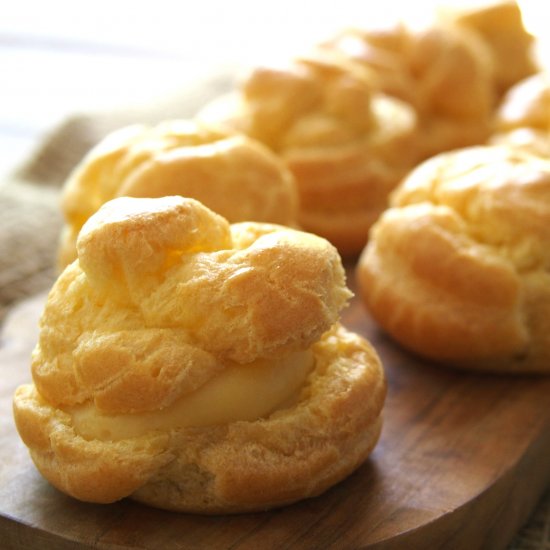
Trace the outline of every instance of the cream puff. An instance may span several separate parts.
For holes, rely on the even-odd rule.
[[[153,199],[120,198],[107,202],[85,222],[77,241],[78,259],[65,269],[51,290],[42,316],[39,340],[32,358],[33,383],[17,388],[13,402],[16,425],[37,467],[46,479],[66,494],[85,501],[107,503],[127,497],[161,508],[199,513],[229,513],[268,509],[320,494],[356,469],[368,456],[379,437],[386,386],[380,359],[366,340],[339,325],[339,314],[350,296],[339,254],[332,245],[320,237],[274,224],[247,222],[232,224],[197,201],[177,196]]]
[[[85,221],[105,202],[119,196],[152,197],[180,195],[197,199],[232,222],[245,221],[260,221],[295,226],[297,215],[297,194],[292,176],[272,152],[255,140],[186,120],[170,120],[154,126],[134,125],[115,131],[94,147],[69,176],[62,193],[62,209],[66,220],[59,251],[59,264],[61,269],[76,258],[76,238]]]
[[[492,115],[497,100],[494,85],[494,64],[490,49],[477,33],[449,22],[430,21],[416,26],[399,22],[385,27],[375,27],[368,29],[346,29],[322,44],[323,48],[337,51],[368,72],[377,88],[410,104],[418,115],[418,130],[413,147],[419,161],[440,152],[484,142],[490,134]]]
[[[413,144],[416,126],[416,113],[408,104],[377,91],[369,75],[362,69],[335,51],[317,49],[310,54],[297,58],[285,65],[256,67],[244,80],[240,89],[209,104],[198,115],[198,119],[238,130],[266,144],[282,159],[296,179],[300,203],[298,220],[301,227],[328,239],[344,254],[357,254],[364,246],[370,226],[386,207],[388,194],[416,161]]]
[[[362,254],[356,272],[362,297],[368,309],[382,328],[407,349],[430,359],[462,368],[515,373],[550,373],[550,161],[508,147],[480,146],[437,155],[415,169],[392,196],[392,205],[373,227],[369,242]]]

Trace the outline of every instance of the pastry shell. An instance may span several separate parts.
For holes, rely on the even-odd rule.
[[[322,238],[278,225],[249,222],[232,225],[197,201],[177,196],[154,199],[120,198],[106,203],[84,225],[77,244],[79,258],[65,269],[51,291],[41,321],[40,337],[32,362],[33,383],[18,387],[13,402],[16,426],[41,474],[61,491],[84,501],[107,503],[128,497],[162,508],[199,513],[234,513],[272,508],[319,494],[348,475],[366,459],[379,438],[386,385],[380,359],[367,341],[339,325],[338,316],[350,295],[345,285],[345,274],[335,247]],[[260,417],[205,425],[170,425],[162,429],[147,427],[131,436],[91,435],[81,430],[75,420],[75,409],[93,405],[100,415],[126,415],[139,423],[144,415],[162,412],[197,391],[233,364],[254,366],[254,361],[285,361],[289,354],[305,350],[312,354],[315,363],[296,392]]]
[[[264,510],[318,495],[354,471],[368,456],[377,442],[381,428],[381,412],[386,389],[380,363],[373,349],[363,338],[336,326],[313,346],[317,364],[296,404],[257,421],[240,421],[213,427],[174,429],[167,433],[149,433],[140,437],[118,441],[86,440],[76,434],[67,413],[53,407],[30,385],[20,387],[15,396],[17,426],[21,436],[31,450],[31,455],[39,470],[55,487],[81,500],[105,503],[128,497],[158,507],[179,511],[207,513],[229,513]]]

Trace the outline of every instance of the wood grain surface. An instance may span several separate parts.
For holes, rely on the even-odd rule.
[[[52,488],[37,472],[15,430],[11,410],[11,396],[16,385],[29,380],[29,355],[37,336],[36,324],[45,297],[38,296],[16,307],[4,326],[0,349],[0,544],[2,548],[67,549],[71,548],[224,549],[342,548],[397,549],[504,549],[531,512],[550,480],[550,377],[503,377],[454,371],[414,358],[393,344],[372,322],[356,298],[342,318],[347,326],[366,336],[374,343],[385,365],[389,387],[382,438],[369,460],[350,477],[321,496],[273,512],[241,515],[205,517],[167,512],[126,500],[110,505],[97,505],[78,502]]]

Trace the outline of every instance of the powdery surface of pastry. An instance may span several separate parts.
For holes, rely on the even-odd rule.
[[[439,155],[419,166],[394,193],[391,207],[373,228],[370,241],[362,254],[356,271],[364,301],[376,320],[402,345],[425,357],[464,368],[523,373],[550,371],[550,161],[511,148],[481,146]]]
[[[267,509],[320,493],[353,471],[366,458],[379,438],[385,383],[380,361],[367,341],[338,325],[338,316],[350,295],[337,249],[321,238],[273,224],[248,223],[232,224],[191,198],[167,197],[158,199],[119,198],[107,203],[85,223],[78,240],[78,260],[67,267],[51,290],[42,318],[40,336],[32,361],[33,384],[18,387],[13,401],[17,428],[39,470],[54,486],[79,499],[95,502],[111,502],[128,496],[162,508],[209,513],[225,513]],[[225,390],[228,402],[208,403],[204,396],[220,397]],[[192,399],[198,407],[185,411],[185,399]],[[244,389],[230,381],[245,379]],[[243,416],[234,418],[236,402]]]
[[[392,98],[376,90],[369,75],[338,52],[316,49],[312,53],[300,57],[285,65],[257,67],[245,78],[240,89],[207,105],[198,115],[198,119],[236,129],[264,143],[280,156],[295,177],[300,200],[299,224],[307,230],[327,238],[344,254],[358,253],[365,243],[369,227],[387,205],[387,196],[415,161],[412,145],[416,127],[416,116],[412,107],[396,98]]]
[[[76,238],[85,221],[106,202],[119,196],[146,197],[159,197],[177,195],[195,198],[233,223],[243,221],[256,221],[295,226],[297,218],[297,194],[292,176],[275,155],[259,143],[234,133],[206,127],[194,121],[184,120],[170,120],[152,127],[137,125],[122,128],[109,135],[92,149],[70,175],[63,189],[62,207],[66,222],[59,253],[59,264],[63,268],[76,258]]]

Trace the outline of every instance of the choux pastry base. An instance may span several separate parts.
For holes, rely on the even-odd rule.
[[[50,293],[41,321],[40,337],[32,361],[33,383],[18,387],[13,401],[16,426],[41,474],[61,491],[84,501],[106,503],[129,497],[165,509],[202,513],[232,513],[267,509],[317,495],[347,476],[367,458],[379,437],[386,386],[380,361],[368,342],[339,325],[338,316],[350,295],[337,249],[320,237],[276,225],[249,222],[230,225],[226,220],[191,198],[167,197],[156,199],[119,198],[105,203],[84,225],[77,242],[78,259],[64,270]]]

